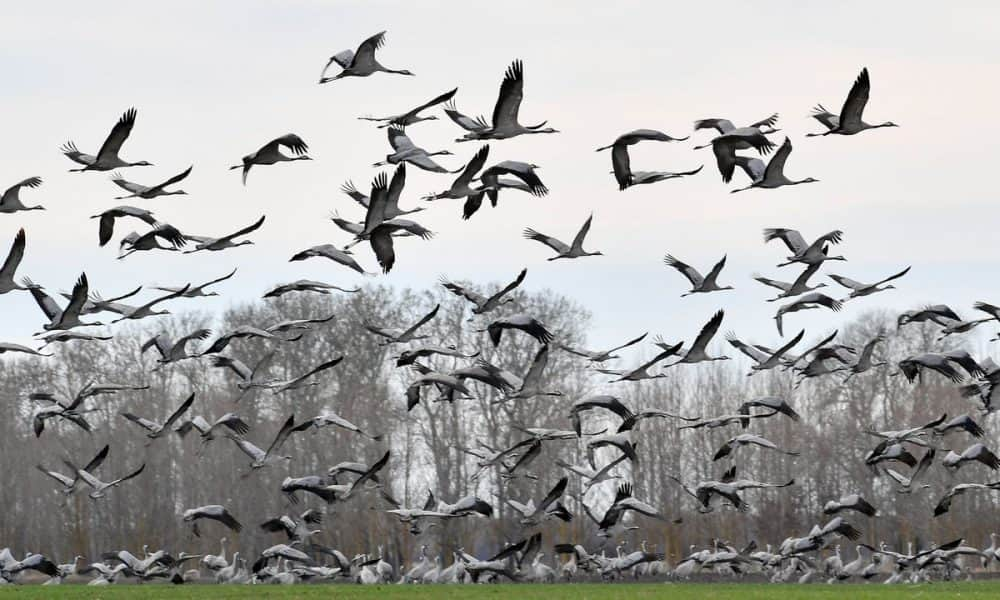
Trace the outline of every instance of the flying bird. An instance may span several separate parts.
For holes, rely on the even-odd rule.
[[[160,196],[177,195],[185,195],[188,193],[182,190],[167,191],[166,188],[183,180],[190,174],[193,167],[189,167],[186,170],[170,178],[163,182],[153,186],[145,186],[125,180],[123,176],[117,172],[112,174],[111,181],[123,189],[131,193],[126,196],[121,196],[114,198],[117,200],[127,199],[135,197],[146,199],[152,199]]]
[[[309,146],[297,135],[290,133],[273,140],[264,145],[256,151],[243,157],[242,164],[229,167],[229,170],[242,169],[242,182],[245,187],[247,176],[251,168],[255,165],[271,165],[281,162],[286,162],[302,160],[313,160],[306,154]],[[292,152],[292,157],[281,152],[281,146]]]
[[[118,156],[123,144],[128,138],[134,125],[137,114],[135,108],[131,108],[126,111],[115,125],[99,150],[96,156],[81,153],[72,141],[67,142],[61,147],[61,151],[71,160],[85,167],[78,169],[70,169],[71,172],[96,171],[109,171],[119,168],[135,166],[152,166],[152,163],[145,161],[131,162],[125,161]]]
[[[41,177],[31,177],[17,183],[5,190],[0,200],[0,213],[7,214],[23,211],[40,210],[45,210],[44,206],[25,206],[20,199],[20,191],[22,187],[37,188],[43,183]]]
[[[358,47],[356,51],[344,50],[332,56],[322,71],[319,82],[321,84],[347,77],[366,77],[378,72],[411,76],[414,74],[407,70],[395,70],[389,69],[380,64],[375,57],[375,52],[384,45],[386,32],[382,31],[363,41]],[[333,77],[326,77],[326,72],[334,62],[343,70]]]
[[[842,135],[853,135],[869,129],[888,127],[899,127],[894,123],[889,121],[876,125],[869,124],[863,121],[863,113],[869,100],[870,88],[870,81],[868,69],[864,67],[854,83],[842,107],[839,115],[832,114],[821,105],[817,105],[812,116],[827,128],[827,132],[819,133],[808,133],[807,137],[835,134]]]
[[[538,232],[530,228],[526,228],[523,234],[525,238],[543,243],[557,253],[556,256],[548,258],[549,261],[565,258],[569,259],[590,256],[603,256],[601,251],[589,252],[583,249],[583,244],[591,226],[593,216],[591,214],[585,222],[574,238],[572,244],[568,245],[557,239],[547,235]]]
[[[558,133],[558,131],[550,127],[544,127],[546,122],[527,126],[521,125],[518,120],[520,107],[523,97],[524,74],[522,61],[515,59],[508,68],[503,79],[490,124],[481,118],[471,119],[463,115],[453,108],[447,112],[454,122],[468,132],[456,142],[489,139],[506,139],[526,134]]]

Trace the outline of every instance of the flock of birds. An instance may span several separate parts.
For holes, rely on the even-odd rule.
[[[260,552],[250,564],[238,551],[227,556],[225,536],[218,555],[110,550],[98,560],[61,564],[36,552],[16,559],[8,548],[0,552],[0,582],[16,582],[24,571],[39,571],[56,584],[71,576],[88,576],[95,585],[124,580],[206,581],[204,569],[219,583],[334,581],[432,583],[559,580],[588,574],[610,580],[631,574],[688,577],[699,572],[734,574],[762,572],[775,581],[848,580],[885,576],[888,582],[950,578],[969,570],[968,556],[985,565],[1000,558],[997,542],[982,550],[958,540],[906,551],[858,544],[854,560],[841,559],[840,544],[860,538],[862,532],[849,520],[877,518],[878,509],[857,493],[829,500],[822,508],[825,522],[762,551],[753,542],[739,549],[719,539],[668,567],[664,555],[645,547],[608,553],[606,545],[649,520],[679,522],[639,497],[627,479],[628,467],[640,461],[639,424],[651,420],[676,421],[682,429],[740,428],[716,453],[712,461],[733,460],[747,446],[784,454],[797,454],[751,431],[751,425],[765,418],[801,418],[787,398],[752,398],[717,416],[687,416],[630,407],[613,395],[595,395],[571,402],[566,429],[519,427],[525,438],[509,448],[471,448],[480,476],[499,471],[498,486],[525,477],[544,445],[577,440],[587,450],[588,464],[556,463],[567,472],[544,497],[507,501],[526,535],[484,559],[456,549],[448,562],[423,550],[410,565],[391,565],[381,551],[349,557],[312,541],[325,521],[322,510],[268,517],[259,527],[288,538]],[[346,245],[323,244],[295,253],[291,261],[320,257],[365,274],[350,248],[367,240],[383,272],[393,269],[397,237],[429,238],[434,234],[408,217],[424,208],[400,209],[407,167],[457,176],[448,187],[425,200],[462,200],[465,220],[481,208],[484,197],[496,208],[501,190],[512,189],[543,197],[548,191],[531,162],[505,161],[488,166],[489,145],[481,146],[461,169],[448,170],[433,159],[452,152],[426,150],[413,143],[407,128],[438,117],[425,113],[438,105],[465,133],[455,142],[501,140],[523,135],[558,133],[544,122],[526,126],[518,122],[524,82],[524,65],[515,60],[506,71],[491,119],[465,116],[456,109],[454,89],[399,115],[367,118],[385,129],[392,152],[374,166],[397,165],[394,174],[378,173],[367,196],[348,181],[342,190],[365,209],[364,220],[331,219],[353,239]],[[521,376],[420,332],[439,307],[404,328],[365,321],[364,328],[387,345],[403,345],[395,364],[415,372],[405,393],[407,410],[429,400],[454,401],[476,396],[476,385],[490,386],[508,402],[564,394],[546,386],[544,376],[550,351],[568,352],[617,383],[662,378],[673,367],[729,359],[709,352],[726,315],[718,310],[689,344],[656,339],[657,355],[634,368],[617,370],[603,365],[646,338],[646,333],[610,349],[591,350],[567,344],[530,313],[503,314],[528,272],[524,269],[507,285],[489,293],[446,279],[440,285],[465,300],[495,347],[508,335],[528,335],[539,344],[529,371]],[[84,318],[103,312],[117,315],[111,323],[167,314],[159,305],[179,299],[218,295],[211,288],[235,276],[236,270],[203,284],[156,288],[162,294],[141,305],[126,304],[141,288],[108,299],[95,293],[83,273],[68,294],[56,298],[30,279],[15,277],[27,243],[22,228],[0,270],[0,293],[28,291],[44,313],[39,349],[5,342],[0,351],[45,356],[44,347],[69,342],[99,343],[111,338],[82,331],[102,323]],[[864,460],[875,475],[892,479],[899,493],[924,493],[923,479],[931,468],[969,471],[976,462],[996,472],[1000,459],[981,442],[985,430],[969,415],[936,420],[891,431],[868,431],[878,442]],[[203,328],[174,339],[160,333],[141,346],[158,354],[156,370],[189,359],[204,359],[234,375],[240,393],[262,388],[279,395],[319,383],[344,357],[326,359],[287,380],[269,376],[270,354],[252,367],[225,351],[240,339],[257,338],[292,344],[332,315],[239,327],[217,336]],[[170,435],[198,435],[204,444],[223,439],[248,456],[248,471],[282,466],[291,458],[281,451],[290,435],[335,426],[377,443],[383,439],[331,411],[301,421],[289,415],[275,432],[258,432],[234,411],[220,416],[199,414],[192,393],[163,422],[121,412],[153,444]],[[450,502],[430,494],[421,506],[405,506],[394,498],[383,474],[392,457],[388,449],[375,463],[343,462],[323,474],[284,478],[279,490],[292,500],[305,493],[330,506],[372,493],[393,507],[386,510],[417,536],[447,520],[494,518],[490,500],[472,495]],[[764,242],[779,241],[789,253],[780,265],[803,268],[791,283],[758,275],[755,281],[777,290],[775,324],[780,337],[791,314],[804,310],[840,311],[843,303],[888,290],[909,268],[869,284],[831,273],[828,277],[847,292],[840,300],[819,290],[827,285],[812,279],[827,262],[846,260],[828,252],[844,238],[838,229],[808,241],[797,230],[777,228],[764,231]],[[805,348],[803,330],[772,347],[725,336],[728,344],[752,360],[750,375],[775,368],[792,369],[800,380],[842,375],[845,381],[889,365],[877,356],[882,333],[858,349],[838,342],[836,332]],[[694,128],[718,133],[709,143],[724,181],[729,182],[738,166],[748,177],[747,189],[767,189],[816,181],[788,179],[783,170],[793,145],[786,137],[768,162],[737,151],[772,152],[777,114],[742,128],[720,118],[697,120]],[[225,236],[193,236],[155,218],[150,210],[125,204],[98,213],[100,246],[110,242],[119,219],[141,221],[147,228],[122,237],[119,258],[146,251],[224,251],[247,243],[266,217]],[[955,351],[908,356],[894,365],[911,382],[933,371],[961,385],[962,394],[978,400],[985,415],[995,411],[1000,365]],[[185,193],[174,187],[189,175],[191,167],[153,187],[130,182],[117,170],[151,164],[119,156],[138,116],[133,108],[123,115],[95,155],[85,154],[69,141],[61,149],[82,171],[114,171],[112,181],[128,193],[118,199],[150,199]],[[138,478],[154,476],[141,463],[122,472],[98,474],[111,449],[107,444],[85,465],[64,458],[58,468],[37,465],[63,495],[86,491],[95,502]],[[90,383],[69,399],[44,391],[31,392],[33,433],[40,437],[51,422],[92,432],[87,405],[100,396],[145,389],[145,385]],[[748,509],[747,495],[779,492],[796,481],[767,482],[741,477],[733,463],[716,480],[694,481],[673,477],[700,512]],[[611,149],[613,174],[620,189],[693,175],[698,172],[632,171],[628,147],[639,142],[685,140],[650,128],[625,133],[599,151]],[[862,119],[870,88],[869,73],[862,69],[838,115],[818,106],[813,116],[826,130],[813,135],[852,135],[893,124],[870,125]],[[384,31],[329,59],[319,83],[380,72],[411,76],[410,71],[387,69],[374,56],[385,40]],[[945,305],[921,307],[898,316],[898,324],[931,323],[940,326],[942,339],[1000,319],[1000,307],[979,301],[973,307],[986,316],[967,320]],[[531,531],[548,520],[569,521],[575,517],[562,499],[573,496],[593,528],[592,540],[551,544],[560,562],[547,563],[541,534]],[[244,186],[251,168],[309,159],[307,144],[295,133],[268,142],[231,169],[241,169]],[[201,529],[240,531],[244,525],[225,506],[213,504],[185,509],[179,518],[198,536]],[[669,254],[663,261],[691,284],[685,295],[716,293],[734,288],[720,283],[725,256],[705,274]],[[593,217],[588,218],[570,244],[529,228],[523,234],[555,252],[548,260],[582,258],[602,253],[583,248]],[[1000,482],[955,484],[940,500],[933,515],[945,514],[962,495],[1000,490]],[[264,294],[356,292],[318,281],[303,280],[280,285]],[[1,213],[42,209],[22,204],[19,193],[42,183],[33,176],[7,189],[0,202]],[[434,356],[455,357],[469,364],[448,373],[429,367]],[[607,510],[596,512],[593,491],[605,486],[613,498]],[[571,477],[579,482],[579,492],[568,493]],[[597,429],[609,419],[617,420],[613,429]]]

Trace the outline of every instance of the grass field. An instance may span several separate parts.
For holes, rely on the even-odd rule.
[[[123,585],[100,587],[71,585],[57,586],[24,586],[0,588],[0,599],[54,599],[222,599],[251,598],[255,599],[332,598],[339,600],[481,599],[512,598],[523,600],[620,600],[663,598],[687,600],[769,600],[776,599],[881,600],[885,599],[918,600],[945,598],[977,599],[1000,598],[1000,582],[971,582],[888,586],[877,584],[824,585],[724,584],[590,584],[534,585],[434,586],[360,586],[353,585],[241,586],[190,585],[180,586],[158,585]]]

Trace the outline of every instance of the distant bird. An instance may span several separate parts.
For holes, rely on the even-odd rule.
[[[731,286],[719,286],[717,282],[718,277],[726,263],[727,256],[724,256],[715,264],[707,276],[703,276],[695,269],[689,265],[677,259],[668,253],[664,259],[664,263],[680,272],[692,284],[692,289],[680,296],[683,297],[697,293],[706,293],[715,291],[730,290],[735,289]]]
[[[967,492],[980,490],[989,491],[996,491],[1000,490],[1000,481],[983,484],[973,483],[964,483],[953,486],[939,501],[935,507],[933,513],[935,518],[948,512],[954,499],[967,493]]]
[[[39,336],[39,340],[44,342],[40,348],[44,348],[50,344],[55,343],[64,343],[72,341],[108,341],[112,340],[114,336],[104,336],[73,331],[54,331],[49,333]]]
[[[414,349],[402,351],[396,360],[396,366],[399,367],[411,365],[420,358],[424,358],[435,355],[456,357],[457,358],[474,358],[479,355],[479,352],[468,354],[462,352],[453,346],[444,347],[440,346],[426,345]]]
[[[769,154],[775,147],[774,143],[767,139],[765,135],[755,128],[739,128],[731,131],[714,138],[711,143],[716,160],[717,167],[725,184],[730,182],[738,162],[736,150],[753,148],[763,155]]]
[[[727,334],[727,341],[733,346],[755,361],[756,364],[751,365],[751,372],[747,374],[751,376],[754,372],[772,369],[780,365],[782,357],[804,337],[804,329],[798,335],[774,352],[769,354],[760,350],[753,346],[748,345],[737,339],[733,333]]]
[[[848,298],[855,298],[865,296],[895,288],[891,285],[887,285],[883,287],[878,287],[889,282],[904,276],[910,271],[910,267],[908,267],[897,273],[872,284],[865,284],[843,276],[833,274],[827,275],[832,279],[842,286],[852,290]]]
[[[503,305],[516,301],[508,295],[515,290],[523,281],[528,271],[525,267],[513,281],[491,295],[487,297],[463,286],[442,278],[440,282],[443,287],[452,293],[465,299],[474,305],[471,311],[474,315],[480,315],[488,313]]]
[[[702,170],[703,166],[699,166],[698,168],[686,171],[675,172],[667,171],[632,171],[630,187],[636,185],[652,184],[662,181],[694,175],[698,173]]]
[[[521,515],[519,522],[522,526],[529,527],[537,526],[549,518],[555,518],[567,522],[572,521],[572,516],[559,500],[565,492],[568,481],[568,477],[563,477],[556,484],[537,505],[530,499],[526,504],[508,498],[507,503]]]
[[[311,380],[311,378],[320,373],[336,366],[344,359],[343,354],[332,359],[323,362],[302,374],[288,379],[271,381],[265,384],[259,385],[259,387],[265,387],[271,390],[274,395],[288,391],[300,389],[310,386],[319,385],[318,381]]]
[[[185,420],[175,427],[173,431],[183,438],[193,430],[198,431],[203,444],[207,444],[216,438],[215,432],[224,429],[229,430],[222,433],[226,437],[243,437],[249,432],[248,424],[234,413],[230,412],[223,415],[214,421],[210,423],[203,417],[197,415]]]
[[[330,314],[329,316],[309,319],[290,319],[282,320],[264,329],[270,333],[286,333],[295,330],[303,330],[308,331],[312,330],[312,325],[327,323],[331,321],[335,318],[336,314]]]
[[[981,426],[974,421],[969,415],[964,414],[945,422],[943,422],[933,427],[933,434],[936,436],[941,436],[954,431],[961,430],[965,431],[974,438],[982,438],[985,433]]]
[[[452,99],[459,88],[455,88],[438,96],[431,100],[404,113],[388,117],[360,117],[358,119],[379,122],[383,123],[378,128],[385,128],[391,125],[409,126],[422,121],[437,120],[438,117],[434,115],[420,116],[421,112],[429,108],[448,101]]]
[[[216,291],[205,292],[205,288],[229,279],[235,275],[237,269],[235,268],[228,274],[223,276],[195,286],[190,285],[186,286],[186,290],[181,297],[190,298],[199,297],[220,296]],[[161,291],[174,293],[185,289],[185,287],[153,287],[153,289]]]
[[[522,62],[515,59],[508,68],[503,79],[490,124],[481,118],[471,119],[463,115],[452,107],[447,113],[454,122],[467,131],[464,136],[455,140],[458,142],[488,139],[506,139],[526,134],[558,133],[551,127],[545,128],[546,122],[544,121],[536,125],[524,126],[518,122],[519,111],[523,96],[524,75]]]
[[[707,118],[694,121],[694,130],[710,129],[714,129],[720,134],[725,134],[738,129],[730,120],[723,118]],[[779,116],[776,112],[765,119],[752,123],[746,127],[749,129],[756,129],[767,135],[780,131],[773,127],[778,120]]]
[[[198,521],[204,519],[213,520],[223,524],[229,529],[237,533],[242,530],[242,526],[223,505],[206,505],[199,507],[185,510],[182,515],[182,520],[188,523],[192,523],[192,530],[195,536],[200,536],[198,525]]]
[[[123,313],[120,317],[111,323],[115,323],[126,320],[137,320],[151,316],[171,314],[166,310],[162,310],[158,311],[153,309],[154,306],[162,302],[180,297],[188,290],[188,285],[175,292],[171,292]]]
[[[578,475],[583,479],[582,493],[586,494],[593,486],[606,481],[621,479],[620,476],[609,474],[612,470],[626,460],[628,457],[623,454],[616,459],[610,462],[599,470],[595,470],[585,466],[570,464],[560,459],[555,459],[555,463],[569,471]]]
[[[155,348],[160,356],[158,360],[160,364],[174,363],[185,359],[197,357],[199,354],[190,354],[187,350],[187,345],[194,341],[207,339],[211,334],[211,330],[202,328],[175,339],[170,338],[167,334],[162,332],[154,336],[142,344],[139,353],[144,354],[149,348]]]
[[[484,145],[465,165],[458,176],[447,190],[423,197],[427,202],[442,199],[460,199],[479,194],[479,201],[481,204],[481,196],[485,193],[486,187],[473,188],[471,185],[477,173],[482,170],[489,155],[489,145]]]
[[[889,121],[876,125],[867,124],[862,120],[864,110],[869,99],[870,89],[870,80],[867,68],[863,68],[853,85],[844,103],[839,115],[835,115],[826,110],[822,105],[817,105],[812,116],[827,128],[827,132],[819,133],[808,133],[807,137],[835,134],[842,135],[853,135],[869,129],[885,127],[898,127],[895,123]]]
[[[1000,469],[1000,459],[984,445],[981,443],[974,443],[959,454],[954,451],[949,451],[947,455],[941,461],[942,466],[950,470],[955,471],[959,470],[963,464],[973,462],[978,462],[988,467],[992,470],[996,470]]]
[[[386,68],[375,59],[375,52],[384,45],[386,32],[382,31],[363,41],[353,53],[350,49],[344,50],[332,56],[322,71],[319,82],[321,84],[347,77],[366,77],[378,72],[411,76],[414,74],[407,70],[394,70]],[[341,72],[332,77],[326,77],[326,72],[333,63],[337,63],[342,68]]]
[[[567,245],[563,242],[550,236],[538,232],[530,228],[524,229],[524,237],[536,241],[541,242],[557,252],[557,255],[548,259],[550,261],[565,258],[576,258],[588,256],[601,256],[604,254],[600,251],[592,252],[588,252],[583,249],[583,244],[591,226],[593,216],[591,215],[585,222],[574,238],[571,246]]]
[[[725,360],[729,360],[728,356],[721,356],[713,357],[708,355],[706,351],[708,345],[716,334],[722,323],[724,316],[724,310],[719,310],[713,316],[703,327],[682,358],[668,366],[673,366],[679,364],[690,364],[702,362],[708,362]]]
[[[856,361],[848,367],[851,372],[844,380],[845,383],[856,375],[863,373],[873,368],[887,365],[886,361],[876,362],[873,358],[875,347],[886,340],[884,334],[880,331],[875,337],[866,343]]]
[[[124,476],[109,482],[104,482],[98,479],[90,473],[82,469],[77,469],[77,476],[83,481],[93,489],[89,494],[90,498],[95,500],[105,496],[107,491],[125,482],[138,476],[144,471],[145,463],[143,463],[138,469]]]
[[[302,429],[309,427],[305,423],[311,424],[316,430],[329,426],[335,426],[361,435],[375,441],[382,441],[383,435],[379,434],[373,435],[366,432],[356,425],[332,411],[327,410],[321,413],[317,416],[302,422],[297,426]]]
[[[127,181],[120,173],[113,173],[111,178],[112,182],[129,192],[131,195],[115,197],[116,200],[128,199],[135,197],[146,199],[152,199],[160,196],[177,195],[185,195],[188,193],[182,190],[168,191],[164,189],[183,180],[191,173],[193,166],[159,184],[149,187]]]
[[[799,180],[790,180],[783,173],[785,163],[792,150],[792,144],[787,136],[782,144],[768,162],[766,167],[760,169],[762,162],[757,159],[751,159],[757,163],[748,163],[755,166],[747,167],[753,171],[751,184],[743,188],[733,189],[731,193],[743,191],[755,188],[766,189],[774,189],[780,187],[807,183],[818,182],[816,178],[809,177]]]
[[[147,431],[147,436],[152,440],[166,435],[172,432],[175,424],[191,406],[195,398],[195,394],[191,393],[188,397],[163,423],[156,423],[138,416],[130,412],[122,412],[121,415],[126,419],[138,425]]]
[[[501,184],[501,175],[510,175],[520,180],[528,187],[528,191],[533,195],[538,197],[545,196],[549,190],[543,183],[535,171],[541,167],[535,164],[511,160],[500,162],[485,169],[482,173],[480,178],[493,205],[496,206],[496,195],[501,187],[513,187],[508,184]]]
[[[960,383],[964,378],[954,365],[961,366],[970,376],[977,376],[983,373],[982,368],[965,352],[950,352],[948,353],[924,353],[911,356],[899,361],[898,366],[903,375],[912,383],[924,369],[932,370],[946,377],[956,383]]]
[[[431,157],[442,155],[453,155],[447,150],[429,152],[415,145],[407,135],[403,127],[396,125],[391,125],[387,130],[388,140],[393,149],[393,153],[386,156],[385,161],[374,163],[373,166],[377,167],[389,164],[398,164],[406,162],[426,171],[441,173],[451,173],[449,171],[435,162]]]
[[[960,317],[947,305],[939,304],[937,305],[931,305],[901,313],[897,318],[897,328],[901,328],[905,324],[930,321],[942,326],[947,326],[950,321],[961,321]]]
[[[832,231],[819,237],[811,244],[807,244],[801,234],[796,230],[780,228],[769,228],[764,230],[764,239],[765,243],[779,238],[794,255],[787,257],[787,262],[779,264],[779,267],[797,263],[802,263],[808,265],[819,263],[829,260],[847,260],[841,256],[829,257],[825,249],[827,243],[836,244],[842,240],[843,232],[839,230]]]
[[[930,487],[928,484],[919,484],[920,479],[922,479],[933,462],[936,452],[933,448],[929,448],[914,468],[909,477],[903,475],[891,468],[886,468],[885,471],[899,486],[896,491],[901,494],[909,494],[918,490]]]
[[[122,145],[128,138],[135,123],[137,112],[133,107],[126,111],[115,125],[101,147],[96,156],[81,153],[72,141],[67,142],[61,147],[61,151],[73,162],[84,165],[82,169],[70,169],[71,172],[94,171],[109,171],[119,168],[135,166],[153,166],[148,161],[129,162],[125,161],[118,156]]]
[[[185,250],[184,253],[191,253],[204,250],[211,251],[219,251],[243,245],[249,245],[254,243],[250,240],[244,240],[237,242],[232,241],[236,238],[249,234],[260,228],[264,223],[266,216],[262,215],[256,222],[233,233],[218,238],[188,235],[184,236],[190,241],[195,242],[195,246],[193,249]]]
[[[781,291],[777,297],[767,299],[768,302],[773,302],[785,298],[792,297],[824,287],[827,285],[821,282],[813,286],[808,285],[808,281],[819,269],[822,265],[822,262],[815,262],[808,265],[804,271],[799,275],[794,282],[790,283],[775,280],[764,277],[758,274],[754,274],[753,278],[758,282]]]
[[[242,169],[242,182],[245,187],[249,170],[255,165],[271,165],[281,162],[304,160],[313,160],[306,154],[309,146],[297,135],[290,133],[269,142],[254,152],[243,157],[242,164],[229,167],[229,170]],[[281,151],[282,146],[292,152],[293,156],[284,155]]]
[[[20,228],[14,239],[10,250],[2,266],[0,266],[0,294],[5,294],[12,291],[19,290],[26,290],[26,287],[17,283],[14,278],[17,270],[23,258],[26,244],[26,236],[24,228]]]
[[[22,187],[37,188],[43,183],[41,177],[30,177],[15,184],[7,189],[0,198],[0,214],[8,214],[22,211],[41,210],[45,210],[44,206],[25,206],[21,201],[19,195]]]
[[[153,216],[152,212],[145,209],[123,205],[106,210],[96,215],[92,215],[90,219],[100,219],[99,226],[99,240],[100,246],[104,246],[109,242],[113,235],[115,221],[119,218],[129,217],[136,218],[155,228],[159,223]]]
[[[384,221],[374,228],[369,237],[369,242],[383,273],[390,273],[395,263],[396,257],[393,239],[399,232],[405,232],[425,240],[431,239],[434,235],[432,231],[413,221],[399,218]]]
[[[644,340],[647,334],[645,333],[640,336],[613,348],[606,350],[593,351],[572,347],[562,344],[558,345],[561,349],[570,353],[584,358],[593,363],[599,363],[618,358],[620,358],[613,353],[636,344]]]
[[[614,375],[619,377],[611,382],[634,381],[662,378],[668,376],[662,373],[656,374],[649,374],[649,368],[671,356],[677,355],[683,345],[682,341],[673,346],[670,346],[646,362],[630,370],[621,370],[597,369],[598,372],[610,375]]]
[[[208,348],[201,352],[201,355],[205,355],[219,353],[226,349],[233,340],[238,339],[250,339],[254,338],[263,339],[281,339],[272,332],[250,325],[241,325],[233,328],[216,338]]]
[[[877,509],[858,494],[848,494],[834,501],[828,501],[824,506],[823,513],[829,515],[837,514],[841,512],[851,510],[859,512],[873,518],[878,514]]]
[[[539,321],[533,317],[525,314],[517,314],[493,320],[487,327],[486,330],[495,348],[499,345],[502,335],[505,330],[519,330],[527,334],[532,337],[541,344],[549,344],[554,338],[553,334]]]
[[[326,258],[349,268],[363,275],[367,273],[357,262],[351,255],[350,251],[338,249],[333,244],[322,244],[324,245],[314,246],[298,253],[292,256],[290,262],[295,261],[299,261],[314,257],[319,257]]]
[[[69,495],[75,492],[79,485],[80,481],[76,468],[72,468],[72,478],[55,471],[50,471],[38,463],[36,469],[60,483],[61,487],[59,491],[66,495]],[[110,446],[106,445],[84,466],[83,470],[92,473],[96,471],[107,458]]]
[[[682,141],[689,138],[675,138],[661,131],[649,129],[637,129],[619,136],[612,144],[598,148],[598,152],[608,149],[612,149],[612,163],[614,175],[621,191],[632,185],[633,176],[630,165],[628,146],[636,144],[642,141]]]
[[[73,288],[71,299],[64,308],[60,308],[51,297],[44,292],[41,287],[26,279],[24,281],[25,285],[29,290],[38,305],[49,320],[43,327],[44,331],[65,330],[83,326],[97,326],[103,324],[99,322],[85,323],[79,320],[83,306],[87,300],[89,292],[88,280],[84,272],[78,279]]]
[[[439,303],[428,313],[422,317],[414,324],[405,330],[396,328],[387,328],[376,325],[366,320],[362,322],[362,326],[368,331],[387,340],[381,344],[386,345],[401,343],[406,343],[417,340],[424,339],[430,336],[422,335],[418,335],[417,332],[421,327],[436,317],[440,307]]]
[[[752,445],[776,451],[783,454],[791,456],[799,456],[800,452],[795,452],[782,450],[773,442],[757,435],[747,433],[743,433],[731,438],[720,447],[713,457],[714,462],[732,454],[734,450],[742,446]]]
[[[774,318],[779,334],[783,336],[783,316],[788,313],[824,307],[838,313],[842,308],[842,303],[835,299],[819,292],[812,292],[807,294],[800,296],[791,302],[779,307]]]
[[[797,422],[801,420],[801,416],[782,398],[774,396],[765,396],[746,401],[741,404],[737,412],[743,415],[750,415],[750,408],[762,408],[781,413]],[[746,429],[750,423],[750,419],[741,419],[741,428]]]
[[[264,293],[263,298],[276,298],[292,292],[311,292],[325,295],[329,295],[331,290],[335,290],[347,293],[356,293],[360,291],[360,288],[350,289],[340,287],[335,285],[317,281],[304,279],[285,284],[281,284]]]
[[[294,414],[284,422],[266,451],[261,449],[247,440],[240,438],[232,438],[238,448],[252,459],[251,470],[259,469],[273,464],[281,460],[291,460],[291,456],[281,456],[277,454],[291,433],[298,430],[294,421]]]
[[[122,239],[119,245],[119,254],[117,258],[121,260],[136,252],[157,250],[178,251],[187,244],[187,238],[174,226],[167,224],[156,224],[153,229],[141,235],[135,232],[131,232]],[[170,245],[164,246],[159,243],[160,238]]]

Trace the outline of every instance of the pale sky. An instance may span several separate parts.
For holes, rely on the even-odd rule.
[[[221,311],[230,303],[257,297],[273,283],[309,278],[350,285],[374,281],[421,288],[433,285],[439,275],[482,282],[506,280],[527,266],[526,290],[554,289],[581,302],[594,312],[591,346],[612,345],[647,330],[672,339],[690,339],[717,308],[729,310],[724,328],[764,343],[775,341],[769,290],[749,279],[754,271],[791,282],[798,270],[773,268],[787,253],[780,244],[762,244],[763,227],[794,227],[810,238],[833,229],[845,230],[844,242],[833,250],[850,260],[823,269],[868,282],[913,265],[895,291],[850,303],[839,317],[815,310],[788,317],[786,333],[804,327],[815,336],[870,308],[906,309],[930,301],[947,303],[969,317],[973,300],[1000,301],[994,256],[1000,255],[992,176],[1000,138],[993,114],[1000,102],[996,80],[998,3],[970,2],[944,9],[939,3],[889,2],[573,3],[551,2],[336,2],[282,0],[271,2],[40,2],[3,5],[0,56],[4,85],[0,189],[34,174],[46,180],[40,189],[22,191],[24,203],[45,205],[48,211],[0,215],[0,253],[5,253],[19,226],[27,229],[27,252],[19,271],[52,290],[68,289],[83,270],[94,288],[108,296],[141,285],[199,283],[240,267],[237,277],[218,288],[223,298],[173,304],[170,308]],[[363,277],[323,259],[288,264],[289,256],[309,246],[350,240],[326,218],[333,211],[360,221],[364,212],[337,189],[348,178],[366,191],[389,147],[384,132],[356,116],[397,114],[456,86],[459,110],[490,116],[504,69],[516,57],[525,62],[524,124],[547,120],[562,133],[491,142],[490,163],[510,159],[536,163],[551,194],[543,198],[505,191],[496,210],[485,207],[468,223],[460,219],[461,201],[441,201],[416,217],[438,237],[397,242],[397,266],[389,276]],[[268,215],[252,246],[211,254],[140,253],[118,262],[117,241],[139,222],[120,222],[112,245],[97,247],[97,223],[86,217],[123,202],[106,173],[67,173],[74,166],[57,148],[72,138],[83,152],[95,153],[116,120],[131,105],[138,109],[138,120],[121,156],[156,164],[124,170],[126,178],[150,186],[194,164],[193,174],[180,186],[191,195],[132,201],[190,234],[221,236]],[[776,112],[795,147],[785,169],[790,178],[816,177],[820,183],[732,195],[721,181],[710,150],[691,150],[712,135],[691,130],[695,118],[726,117],[741,125]],[[610,154],[593,152],[627,130],[643,127],[694,137],[687,142],[633,146],[632,165],[635,170],[685,170],[706,164],[698,176],[619,191],[610,172]],[[807,116],[816,102],[838,111],[856,75],[867,65],[873,84],[865,120],[902,125],[849,137],[803,138],[821,127]],[[390,68],[412,70],[417,77],[383,75],[316,84],[327,58],[383,29],[389,32],[378,59]],[[246,189],[229,166],[267,141],[290,131],[303,136],[315,161],[253,168]],[[457,169],[481,144],[454,144],[462,131],[435,108],[441,119],[409,128],[413,141],[429,150],[451,149],[441,164]],[[668,252],[704,271],[726,252],[730,259],[721,281],[739,290],[680,299],[688,283],[661,263]],[[606,256],[548,263],[549,249],[520,237],[526,226],[568,241],[592,211],[595,216],[587,247]],[[1,297],[3,340],[24,343],[44,320],[28,293],[14,293]],[[424,204],[420,196],[447,188],[451,177],[409,168],[403,207]],[[355,251],[363,267],[374,272],[378,265],[366,244]]]

